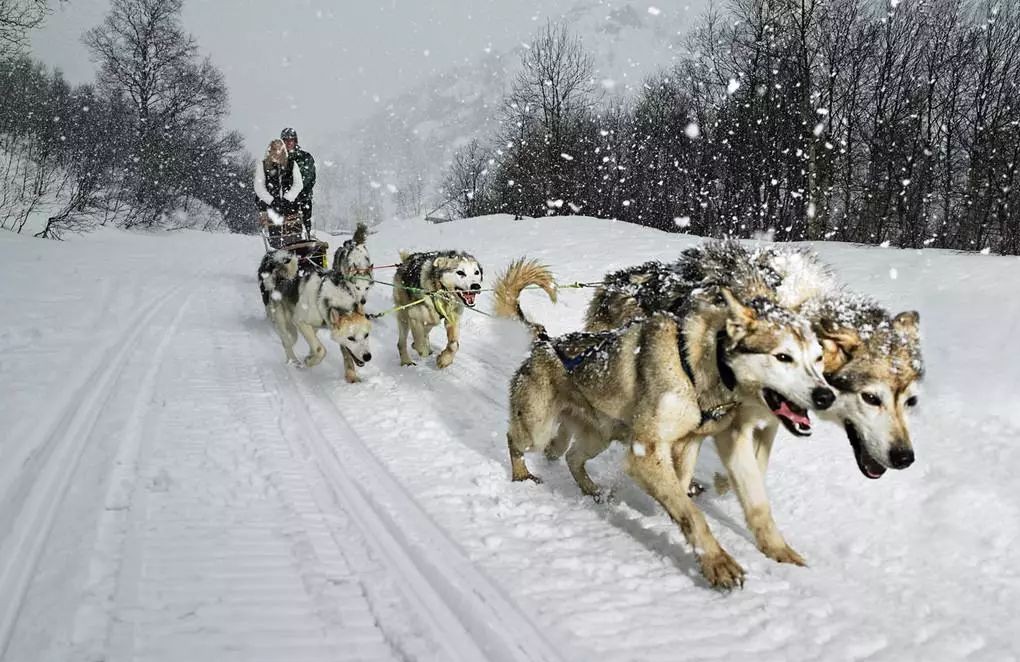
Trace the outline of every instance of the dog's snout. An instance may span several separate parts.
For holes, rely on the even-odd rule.
[[[473,283],[471,286],[471,290],[472,290],[476,291],[481,289],[481,285],[478,283]]]
[[[362,360],[366,362],[370,361],[373,355],[369,352],[367,352],[363,355]]]
[[[829,389],[825,387],[816,387],[811,394],[814,405],[819,409],[823,410],[829,408],[835,401],[835,394]]]
[[[914,451],[908,446],[899,445],[891,448],[889,455],[889,460],[892,467],[896,469],[904,469],[908,467],[913,463],[915,458]]]

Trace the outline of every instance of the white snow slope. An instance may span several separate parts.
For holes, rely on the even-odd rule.
[[[1020,654],[1020,575],[1017,565],[1020,360],[1009,342],[1020,332],[1019,259],[832,245],[816,247],[849,283],[896,309],[920,310],[929,370],[922,406],[912,421],[917,463],[874,482],[861,477],[842,431],[821,425],[812,439],[781,439],[767,479],[777,522],[810,567],[780,566],[757,553],[733,496],[702,495],[700,502],[716,535],[749,572],[745,588],[725,595],[706,587],[675,525],[619,471],[621,449],[614,448],[592,464],[596,481],[616,487],[617,502],[599,506],[580,496],[564,465],[530,459],[544,485],[510,483],[505,443],[507,381],[528,347],[518,325],[465,312],[461,351],[451,369],[440,372],[431,360],[401,369],[395,352],[395,319],[386,316],[374,327],[374,357],[355,386],[344,383],[338,350],[312,371],[289,367],[261,308],[254,274],[263,248],[256,238],[183,232],[160,237],[105,232],[57,244],[0,234],[0,283],[0,659],[5,661],[236,660],[1015,660]],[[511,259],[524,253],[547,261],[564,281],[595,281],[606,271],[652,258],[671,259],[697,239],[587,218],[518,221],[489,216],[433,226],[417,221],[385,223],[368,244],[377,265],[394,262],[398,249],[463,248],[482,259],[489,280]],[[527,291],[524,308],[556,332],[578,328],[589,291],[565,290],[557,307]],[[719,462],[706,447],[698,475],[709,480]],[[389,307],[389,288],[375,286],[368,307]]]

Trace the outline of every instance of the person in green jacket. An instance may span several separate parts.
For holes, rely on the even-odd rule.
[[[296,130],[289,127],[282,130],[280,136],[284,142],[288,151],[290,161],[298,166],[303,184],[295,201],[307,236],[311,239],[313,195],[313,190],[316,178],[315,161],[311,154],[300,147],[298,143],[298,136]]]

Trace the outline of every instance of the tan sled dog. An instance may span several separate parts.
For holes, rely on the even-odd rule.
[[[528,357],[512,378],[510,393],[510,421],[507,439],[513,480],[537,480],[525,465],[524,452],[544,449],[561,425],[570,431],[579,447],[603,449],[616,437],[629,445],[626,470],[636,483],[663,506],[696,551],[704,575],[711,585],[728,589],[743,583],[743,570],[714,538],[704,517],[687,494],[674,465],[692,438],[729,426],[736,384],[765,398],[771,392],[803,408],[827,390],[815,366],[821,350],[810,328],[785,310],[757,300],[740,302],[726,289],[699,292],[684,310],[657,313],[614,330],[598,333],[574,333],[552,339],[540,333]],[[509,270],[496,286],[497,312],[522,317],[516,296],[528,285],[541,284],[522,264]],[[596,491],[582,464],[574,479],[589,493]]]
[[[905,413],[918,402],[914,387],[922,375],[917,313],[903,313],[894,317],[867,298],[845,292],[814,253],[800,249],[771,247],[747,248],[735,242],[710,242],[688,251],[674,264],[651,263],[606,275],[607,286],[599,289],[588,308],[586,326],[595,329],[616,325],[660,309],[670,309],[690,296],[694,287],[726,285],[739,290],[749,276],[767,283],[777,303],[799,310],[810,321],[823,346],[824,375],[837,394],[833,404],[818,415],[844,426],[862,475],[877,479],[889,468],[905,468],[914,460]],[[767,412],[753,397],[742,404],[730,427],[713,435],[729,478],[715,481],[721,492],[733,485],[760,550],[775,561],[804,565],[804,559],[785,542],[773,519],[765,488],[764,476],[780,420],[794,436],[810,435],[811,427],[807,412]],[[682,484],[691,485],[701,439],[691,444],[676,466]],[[550,455],[557,457],[568,442],[560,438]]]

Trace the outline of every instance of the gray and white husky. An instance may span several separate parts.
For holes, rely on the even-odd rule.
[[[363,309],[368,293],[372,286],[373,264],[366,245],[368,229],[364,223],[358,223],[352,238],[345,241],[334,253],[332,269],[347,279],[351,286],[351,290],[359,297],[360,305]]]
[[[360,309],[360,296],[351,287],[349,281],[335,271],[298,270],[298,257],[283,249],[266,254],[263,258],[258,271],[260,289],[267,314],[280,338],[288,363],[310,367],[318,364],[326,357],[326,350],[317,337],[317,328],[328,326],[332,339],[341,347],[345,368],[345,377],[348,382],[358,381],[356,369],[371,360],[370,339],[371,322]],[[309,345],[309,353],[300,364],[293,350],[299,331]]]
[[[441,369],[450,366],[459,347],[459,321],[465,307],[474,307],[476,296],[480,292],[484,275],[482,267],[473,256],[461,251],[431,251],[412,253],[402,252],[400,265],[395,273],[393,295],[396,306],[419,303],[397,311],[398,333],[398,349],[401,365],[415,365],[407,351],[407,334],[411,332],[414,350],[423,358],[433,354],[429,337],[430,331],[441,323],[446,326],[447,344],[437,357],[437,366]]]

